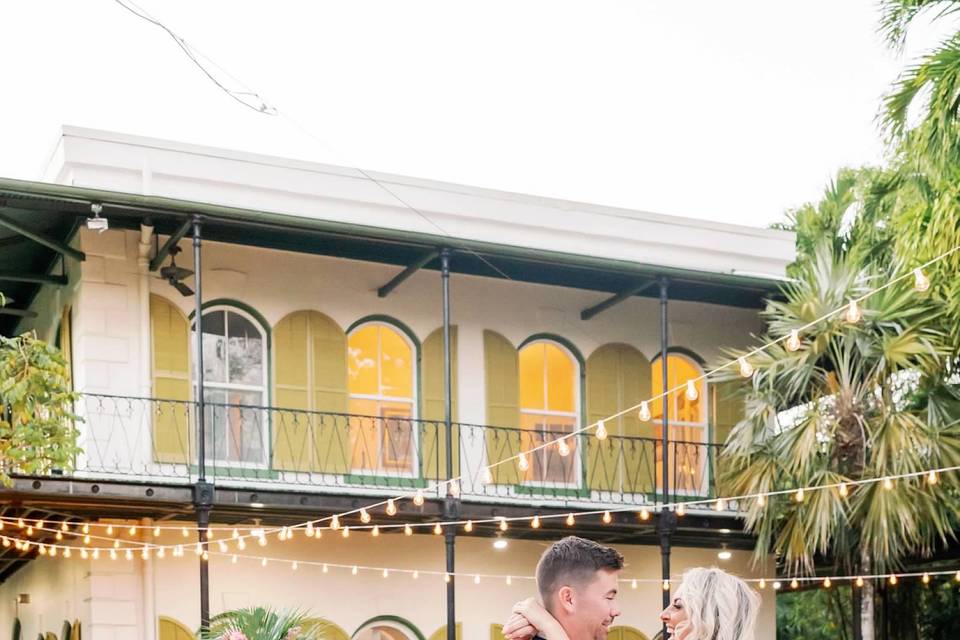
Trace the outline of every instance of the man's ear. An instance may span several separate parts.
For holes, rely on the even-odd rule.
[[[564,585],[557,591],[556,596],[558,606],[567,612],[572,613],[574,609],[574,605],[575,595],[574,590],[571,586]]]

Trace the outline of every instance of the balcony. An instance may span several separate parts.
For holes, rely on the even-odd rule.
[[[441,497],[434,481],[446,477],[446,439],[444,423],[390,415],[374,416],[312,412],[250,405],[209,402],[205,406],[207,476],[219,486],[240,489],[258,488],[362,496],[390,496],[402,491],[422,489],[426,497]],[[654,505],[661,491],[662,443],[654,438],[609,436],[603,441],[587,435],[576,437],[563,452],[553,443],[562,432],[453,423],[453,475],[462,477],[460,492],[464,501],[504,504],[538,504],[547,507],[594,508]],[[81,453],[68,477],[87,480],[160,483],[187,485],[197,480],[197,403],[170,400],[83,394],[78,404]],[[668,444],[671,501],[694,500],[716,496],[718,444],[672,441]],[[526,457],[525,469],[514,460],[492,468],[492,478],[483,479],[485,467],[547,442],[551,445]]]

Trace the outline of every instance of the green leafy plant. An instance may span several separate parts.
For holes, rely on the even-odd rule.
[[[238,609],[221,613],[212,618],[209,630],[198,634],[203,640],[322,640],[323,624],[300,611],[279,611],[262,607],[251,607]]]
[[[46,473],[54,469],[72,469],[74,459],[78,452],[76,424],[80,419],[72,410],[79,396],[70,390],[68,366],[59,350],[28,333],[15,338],[0,337],[0,481],[9,487],[12,473],[33,474]]]

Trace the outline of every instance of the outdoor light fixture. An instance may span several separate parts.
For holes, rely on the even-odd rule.
[[[719,553],[718,551],[717,557],[721,560],[725,561],[730,559],[732,556],[731,552],[724,548]]]
[[[494,542],[493,547],[498,550],[505,550],[508,546],[508,541],[504,538],[498,536]]]
[[[92,203],[90,206],[93,217],[86,220],[86,225],[88,229],[101,233],[105,231],[110,227],[107,219],[100,216],[102,212],[103,208],[102,204],[96,203]]]

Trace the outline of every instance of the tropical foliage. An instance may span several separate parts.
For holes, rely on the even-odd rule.
[[[260,607],[250,607],[225,612],[212,617],[209,630],[198,634],[202,638],[209,640],[318,640],[322,639],[323,625],[300,611],[281,611]]]
[[[58,349],[38,339],[31,333],[15,338],[0,337],[0,482],[9,485],[11,472],[15,471],[27,474],[43,473],[55,469],[70,469],[78,452],[76,424],[80,418],[72,413],[78,396],[70,390],[68,366]]]

